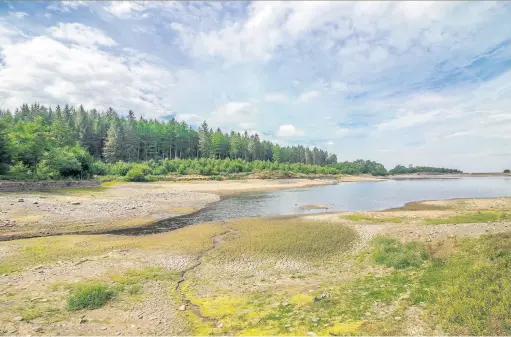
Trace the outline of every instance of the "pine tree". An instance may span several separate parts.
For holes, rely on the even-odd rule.
[[[108,130],[107,138],[103,149],[103,153],[106,161],[112,163],[116,162],[122,158],[122,145],[121,141],[122,139],[120,126],[117,122],[113,122]]]

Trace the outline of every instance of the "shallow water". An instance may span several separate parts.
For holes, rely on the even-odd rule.
[[[223,199],[198,212],[180,217],[164,220],[146,227],[113,231],[111,234],[140,235],[163,232],[194,224],[210,221],[217,221],[235,218],[311,213],[339,211],[367,211],[381,210],[401,206],[408,202],[424,200],[436,200],[458,198],[477,198],[507,196],[511,196],[511,177],[479,177],[477,178],[444,179],[404,180],[393,180],[370,182],[341,183],[336,185],[252,193],[235,196]],[[304,210],[299,207],[307,204],[319,204],[328,206],[329,210]]]

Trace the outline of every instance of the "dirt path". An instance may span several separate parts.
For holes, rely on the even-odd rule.
[[[192,302],[190,299],[188,299],[182,289],[183,284],[187,279],[187,274],[194,271],[203,264],[203,258],[210,252],[216,249],[223,243],[223,239],[227,236],[231,234],[237,234],[240,232],[227,226],[227,224],[224,220],[222,223],[222,227],[225,231],[217,235],[212,238],[212,246],[199,254],[196,263],[183,271],[175,289],[181,299],[183,304],[179,310],[186,310],[186,308],[189,308],[191,312],[204,322],[212,323],[216,328],[218,325],[218,320],[219,319],[205,316],[200,312],[200,307]]]

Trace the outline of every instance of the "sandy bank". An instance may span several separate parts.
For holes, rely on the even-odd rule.
[[[187,182],[125,183],[99,189],[62,190],[49,192],[33,192],[3,193],[0,197],[0,240],[36,236],[45,236],[69,233],[100,232],[108,230],[141,226],[161,219],[173,217],[197,211],[212,202],[218,201],[221,195],[229,195],[245,192],[317,186],[335,183],[335,180],[285,179],[287,180],[258,180]]]

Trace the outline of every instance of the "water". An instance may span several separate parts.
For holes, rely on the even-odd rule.
[[[283,215],[339,211],[373,211],[402,206],[407,202],[425,200],[436,200],[458,198],[475,198],[511,196],[511,177],[485,177],[481,178],[406,180],[392,180],[372,182],[357,182],[306,188],[252,193],[226,198],[219,201],[198,212],[176,218],[161,221],[148,227],[112,231],[111,234],[141,235],[167,231],[198,223],[248,217]],[[299,207],[307,204],[319,204],[328,206],[329,210],[304,210]]]

